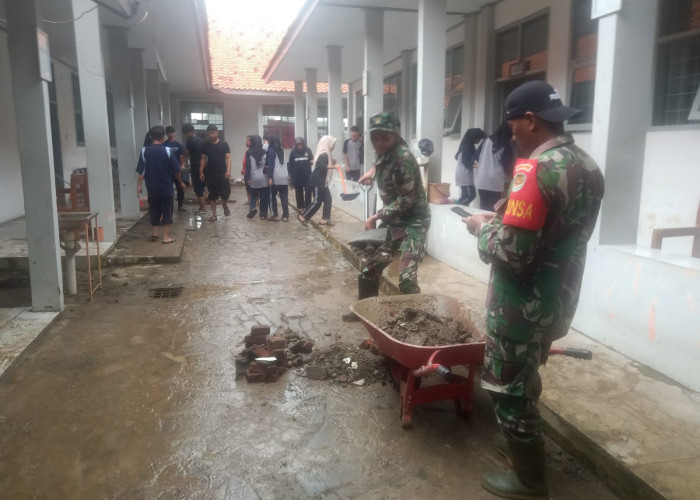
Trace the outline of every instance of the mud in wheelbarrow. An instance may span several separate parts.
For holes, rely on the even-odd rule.
[[[465,416],[471,414],[474,379],[477,367],[483,364],[485,344],[481,340],[483,334],[477,326],[474,316],[466,311],[457,300],[447,296],[432,294],[420,294],[377,297],[373,297],[356,302],[351,308],[364,324],[373,340],[385,355],[389,358],[392,375],[400,388],[400,416],[404,428],[410,427],[413,408],[420,405],[438,401],[453,400],[458,414]],[[456,344],[444,346],[420,346],[401,342],[382,330],[380,325],[384,325],[403,310],[408,307],[442,317],[448,317],[461,324],[471,332],[476,341],[466,344]],[[436,372],[444,377],[444,383],[421,387],[423,378]],[[452,373],[452,367],[465,366],[467,370],[467,376],[462,376]]]

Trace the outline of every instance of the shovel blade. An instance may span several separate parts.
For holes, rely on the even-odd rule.
[[[340,195],[341,199],[345,201],[349,201],[354,199],[358,197],[361,193],[359,192],[355,192],[357,193],[341,193]]]

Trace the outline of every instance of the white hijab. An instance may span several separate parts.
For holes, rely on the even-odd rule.
[[[327,187],[332,177],[332,174],[335,167],[333,164],[333,158],[332,153],[334,148],[337,141],[335,137],[326,135],[321,138],[318,143],[315,157],[316,161],[323,153],[327,154],[328,158],[328,168],[326,182]]]

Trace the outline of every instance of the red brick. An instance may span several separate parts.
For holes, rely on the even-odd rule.
[[[248,383],[254,383],[265,382],[267,378],[266,373],[264,372],[251,372],[250,369],[246,372],[246,379]]]
[[[274,382],[278,380],[282,373],[282,371],[279,367],[275,366],[267,366],[265,372],[266,378],[266,382]]]
[[[267,337],[268,344],[268,348],[272,351],[278,349],[282,349],[286,348],[287,344],[287,339],[284,337],[272,336]]]
[[[261,345],[255,345],[250,349],[253,353],[255,358],[263,357],[267,357],[271,356],[271,355],[270,351]]]
[[[256,325],[251,328],[250,336],[255,337],[265,337],[269,335],[270,333],[270,326]]]

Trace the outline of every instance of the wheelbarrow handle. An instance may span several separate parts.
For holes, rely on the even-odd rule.
[[[459,376],[454,375],[450,369],[444,366],[437,363],[430,363],[419,368],[413,371],[413,375],[418,378],[427,376],[433,373],[437,373],[444,381],[450,382],[458,380]]]
[[[588,360],[592,360],[594,354],[589,350],[585,349],[573,348],[551,348],[549,352],[550,355],[562,355],[579,359]]]

